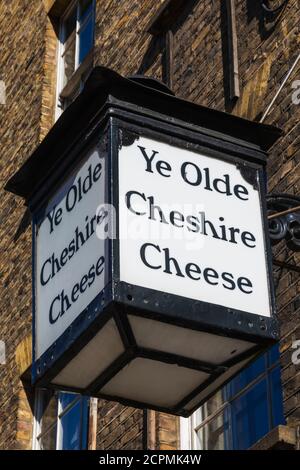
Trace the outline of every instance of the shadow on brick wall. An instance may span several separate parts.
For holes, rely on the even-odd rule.
[[[162,33],[152,37],[152,39],[141,61],[137,74],[147,74],[147,72],[155,63],[161,54],[162,60],[161,66],[162,70],[162,80],[166,83],[167,72],[166,67],[166,41],[165,32],[167,31],[162,31]],[[180,14],[174,19],[170,14],[170,24],[169,28],[173,33],[174,37],[177,31],[182,27],[188,17],[192,12],[195,7],[200,0],[187,0],[184,5],[180,10]]]
[[[277,26],[280,21],[282,14],[284,13],[285,7],[277,14],[269,14],[264,11],[262,4],[262,0],[246,0],[247,14],[247,19],[249,23],[256,18],[258,25],[260,36],[262,40],[266,39],[273,33]],[[272,0],[264,3],[271,8],[276,8],[282,2]]]

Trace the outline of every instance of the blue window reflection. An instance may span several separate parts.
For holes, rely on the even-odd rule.
[[[228,400],[234,396],[260,375],[264,373],[266,369],[266,356],[264,355],[259,357],[256,361],[249,366],[241,373],[231,381],[227,387],[225,392]]]
[[[79,39],[79,63],[80,65],[93,47],[94,39],[94,0],[83,0],[80,2],[79,25],[79,33],[78,31]]]
[[[269,431],[269,419],[267,384],[267,380],[262,380],[245,393],[239,398],[233,401],[232,406],[232,420],[233,442],[233,449],[247,449]]]
[[[94,5],[92,4],[94,3],[93,0],[80,0],[80,4],[79,17],[80,24],[83,24],[84,22],[93,12]]]
[[[285,420],[284,418],[284,414],[282,396],[281,376],[280,367],[276,367],[270,374],[270,391],[272,399],[271,402],[272,405],[271,410],[272,415],[271,417],[272,423],[272,427],[278,426],[280,424],[284,424]]]
[[[279,359],[279,349],[277,344],[266,353],[258,359],[235,378],[231,382],[224,391],[228,398],[232,400],[230,404],[232,432],[232,443],[231,448],[236,449],[247,449],[269,432],[274,427],[285,422],[283,410],[283,405]]]
[[[79,41],[79,63],[82,63],[84,59],[87,55],[91,49],[93,45],[94,29],[93,21],[92,18],[90,22],[89,20],[82,28],[79,33],[80,38]]]
[[[89,409],[88,402],[89,404],[88,397],[78,396],[68,393],[60,393],[60,423],[59,448],[66,450],[83,450],[87,448],[88,422],[88,413]]]
[[[225,449],[244,450],[249,448],[276,426],[285,423],[283,408],[283,404],[279,358],[280,358],[278,344],[268,351],[249,366],[221,390],[222,400],[212,397],[211,401],[219,402],[222,406],[218,414],[216,407],[211,407],[208,402],[206,409],[215,409],[211,421],[206,413],[205,418],[209,420],[204,426],[200,426],[197,434],[201,449]]]

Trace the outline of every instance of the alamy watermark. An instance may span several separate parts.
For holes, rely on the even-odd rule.
[[[300,80],[294,80],[292,83],[292,89],[294,90],[292,94],[292,103],[295,105],[299,105],[300,103]]]
[[[148,198],[147,204],[140,204],[135,196],[134,206],[131,206],[131,201],[127,201],[128,212],[122,214],[122,229],[119,234],[120,240],[142,240],[147,239],[152,240],[180,240],[187,250],[200,249],[205,247],[205,237],[199,237],[199,235],[205,235],[210,232],[216,238],[224,238],[226,229],[223,218],[215,223],[207,219],[204,210],[204,204],[161,204],[158,206],[155,202],[153,197]],[[101,240],[116,238],[117,213],[115,207],[109,204],[102,204],[97,207],[96,214],[96,235]],[[179,230],[174,230],[174,228],[179,228]]]
[[[4,365],[6,362],[6,356],[5,345],[4,341],[0,340],[0,365]]]
[[[293,342],[291,347],[294,351],[292,354],[291,359],[293,364],[298,365],[300,364],[300,340],[297,340]]]
[[[5,105],[6,103],[6,89],[5,82],[2,80],[0,80],[0,105]]]

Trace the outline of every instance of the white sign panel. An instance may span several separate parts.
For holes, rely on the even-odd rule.
[[[36,229],[35,292],[35,333],[36,337],[35,348],[35,359],[39,358],[103,289],[105,281],[105,247],[103,239],[98,238],[96,229],[99,222],[99,206],[104,203],[105,179],[105,170],[104,161],[96,148],[89,155],[80,168],[71,175],[49,203],[40,225]]]
[[[119,220],[120,242],[120,279],[130,284],[265,316],[270,316],[270,304],[262,219],[259,191],[244,179],[235,164],[220,160],[144,137],[137,140],[130,146],[123,146],[119,153]]]

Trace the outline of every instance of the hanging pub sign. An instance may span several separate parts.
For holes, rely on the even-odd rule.
[[[177,98],[161,83],[141,77],[124,78],[109,69],[98,67],[92,73],[82,93],[63,114],[34,153],[7,184],[6,189],[23,197],[32,215],[33,245],[33,347],[32,380],[35,386],[74,391],[139,407],[150,408],[187,416],[278,338],[265,207],[265,176],[266,152],[280,135],[280,130],[200,106]]]

